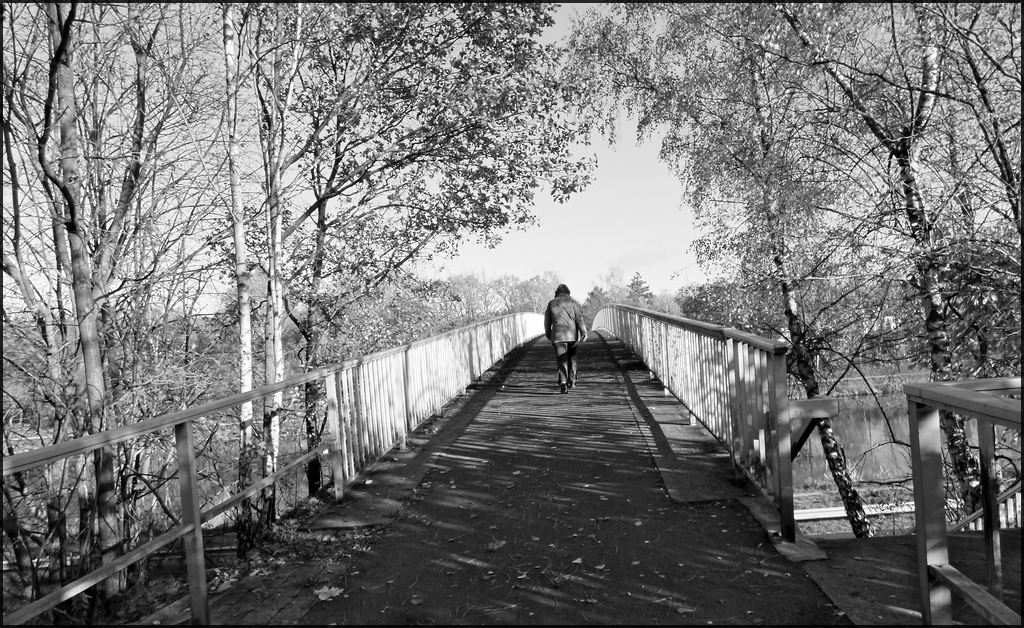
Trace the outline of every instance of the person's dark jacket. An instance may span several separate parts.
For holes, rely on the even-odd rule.
[[[554,299],[549,302],[545,311],[544,321],[545,335],[551,343],[585,341],[588,333],[580,304],[570,296],[569,289],[562,283],[556,290]]]

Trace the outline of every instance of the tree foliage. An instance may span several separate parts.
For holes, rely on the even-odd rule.
[[[704,234],[693,247],[699,261],[729,294],[697,288],[679,296],[684,310],[706,309],[722,319],[758,326],[763,333],[785,337],[792,345],[790,370],[811,396],[818,394],[823,374],[827,388],[870,365],[886,361],[894,368],[929,368],[936,380],[1020,373],[1019,71],[1019,6],[910,4],[760,5],[614,5],[590,12],[575,26],[566,78],[574,82],[589,130],[614,139],[620,110],[637,119],[639,139],[661,137],[661,156],[682,178]],[[944,424],[963,498],[969,502],[976,487],[976,463],[966,445],[962,424],[953,418]],[[999,328],[1002,347],[995,351],[987,330]],[[999,313],[988,305],[1008,298],[1011,306]],[[782,305],[766,310],[761,307],[769,297]],[[753,297],[753,303],[732,298],[737,294]]]
[[[242,307],[247,290],[225,301],[226,286],[252,277],[254,359],[268,365],[253,385],[414,337],[452,324],[444,285],[423,285],[408,273],[417,259],[451,254],[469,233],[488,238],[530,223],[534,196],[548,192],[561,200],[586,185],[589,166],[569,154],[577,130],[565,114],[556,50],[537,41],[551,22],[552,5],[394,4],[5,4],[3,13],[5,447],[11,453],[164,414],[236,390],[244,357],[221,347],[239,343],[215,325],[240,326],[238,312],[214,312],[220,304]],[[23,572],[28,597],[72,577],[63,569],[70,547],[52,541],[72,535],[82,570],[133,547],[142,533],[169,523],[164,513],[166,461],[173,449],[162,443],[123,443],[66,474],[5,493],[5,529],[16,546],[19,538],[49,538],[50,573],[42,580]],[[210,421],[209,454],[239,455],[239,435],[228,436]],[[216,461],[212,480],[230,488],[239,465]],[[50,509],[28,510],[39,488]],[[107,595],[125,590],[121,574],[107,585]],[[302,438],[303,428],[294,421],[284,427]],[[266,442],[265,460],[273,460],[276,444]],[[74,490],[57,490],[74,475]]]

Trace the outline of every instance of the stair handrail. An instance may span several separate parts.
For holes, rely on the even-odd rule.
[[[953,592],[989,623],[1020,623],[1021,617],[1002,602],[1002,559],[997,506],[998,486],[995,470],[995,426],[1021,432],[1021,377],[1006,377],[903,385],[907,401],[914,489],[915,525],[918,553],[918,576],[923,620],[925,624],[952,623],[951,602]],[[987,590],[949,564],[942,433],[939,414],[949,410],[977,423],[985,551],[988,580]]]
[[[975,530],[980,529],[971,525],[984,518],[984,509],[982,507],[958,522],[948,527],[948,532],[957,532],[966,528],[971,527]],[[1003,506],[1008,501],[1015,496],[1019,496],[1021,492],[1022,483],[1020,480],[999,495],[995,501],[997,506]],[[1018,497],[1015,516],[1016,526],[1010,526],[1008,523],[1010,519],[1010,512],[1007,507],[1006,513],[1005,522],[1001,518],[1000,523],[1000,527],[1006,528],[1007,527],[1020,527],[1020,501]]]

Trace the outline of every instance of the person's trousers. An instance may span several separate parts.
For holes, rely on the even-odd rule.
[[[555,349],[559,384],[574,384],[577,376],[577,342],[554,342]]]

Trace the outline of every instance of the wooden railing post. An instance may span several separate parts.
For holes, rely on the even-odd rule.
[[[403,416],[403,428],[400,443],[400,449],[405,450],[408,446],[407,440],[410,427],[414,422],[414,414],[412,406],[410,366],[410,348],[406,348],[403,354],[402,382],[404,415]]]
[[[327,417],[331,440],[331,448],[332,472],[334,484],[335,501],[341,501],[344,495],[345,481],[345,453],[343,435],[341,423],[340,398],[338,387],[342,373],[337,373],[326,376],[325,381],[327,400]]]
[[[979,443],[981,486],[982,484],[984,534],[989,592],[999,600],[1003,602],[1000,527],[997,499],[999,492],[998,479],[995,472],[995,463],[994,424],[984,421],[977,421],[977,426]]]
[[[925,624],[951,624],[951,594],[949,588],[930,576],[929,565],[947,565],[948,553],[944,505],[943,472],[939,410],[910,400],[908,404],[909,432],[912,450],[914,497],[917,524],[916,534],[918,553],[925,560],[919,560],[919,590],[921,594],[922,619]]]
[[[210,625],[202,530],[201,508],[200,507],[194,442],[192,431],[192,421],[188,420],[174,425],[178,466],[178,477],[182,511],[182,524],[192,526],[192,530],[183,537],[185,551],[189,584],[192,624]]]
[[[732,338],[726,338],[727,362],[726,369],[729,400],[729,419],[728,424],[730,432],[729,437],[732,448],[730,459],[734,474],[740,474],[740,469],[737,459],[737,455],[740,450],[740,430],[739,423],[742,412],[742,408],[739,394],[740,374],[737,341]]]
[[[669,388],[670,381],[669,380],[671,370],[669,366],[668,331],[668,325],[660,322],[661,330],[661,371],[660,375],[662,382],[664,396],[668,397],[670,393]]]
[[[770,411],[775,418],[776,427],[777,457],[775,472],[782,538],[787,542],[795,542],[795,522],[791,459],[790,411],[787,390],[786,347],[778,347],[774,355],[770,356],[770,395],[769,399]]]

